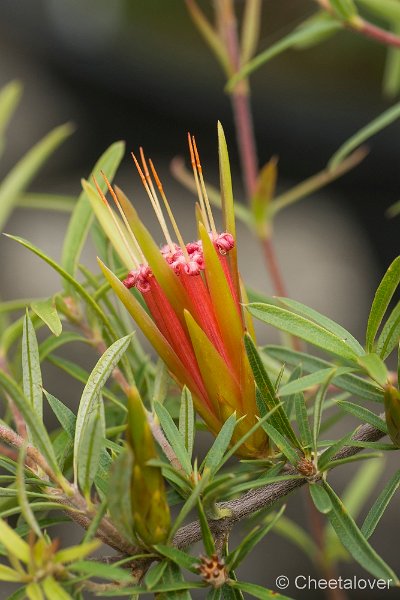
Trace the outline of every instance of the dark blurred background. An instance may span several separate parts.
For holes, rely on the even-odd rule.
[[[9,132],[6,152],[0,166],[1,176],[49,129],[67,120],[76,124],[76,132],[54,155],[35,182],[34,190],[79,195],[81,176],[87,176],[97,157],[117,138],[127,141],[127,154],[117,179],[154,225],[128,153],[142,145],[156,161],[185,232],[194,236],[192,196],[171,179],[169,161],[176,155],[186,155],[186,131],[196,134],[207,179],[217,184],[216,121],[222,120],[230,147],[236,196],[241,199],[242,190],[230,103],[223,91],[224,76],[189,18],[183,0],[32,0],[26,1],[2,0],[0,10],[0,86],[17,77],[24,85],[24,97]],[[370,141],[370,154],[359,167],[322,191],[283,212],[275,224],[276,248],[290,295],[335,318],[362,340],[372,294],[386,267],[399,250],[398,221],[385,218],[385,209],[399,199],[399,123],[395,123]],[[260,164],[278,154],[281,191],[322,169],[335,150],[356,131],[390,105],[380,92],[386,49],[348,33],[339,33],[332,39],[308,51],[287,51],[251,76],[252,100]],[[4,299],[51,294],[59,288],[58,278],[34,258],[4,238],[0,240],[1,273],[0,294]],[[270,586],[279,573],[315,573],[305,559],[286,542],[273,535],[247,564],[243,577]],[[47,214],[17,209],[5,230],[30,239],[58,259],[69,216],[58,213]],[[287,33],[316,8],[311,0],[265,0],[260,48],[264,48]],[[248,232],[239,226],[242,273],[248,283],[261,291],[272,293],[257,244]],[[400,562],[392,534],[400,525],[396,509],[390,510],[373,542],[398,571]],[[60,379],[59,373],[48,367],[46,387],[55,393],[64,385],[64,399],[73,405],[77,387]],[[393,592],[349,594],[351,598],[394,598]],[[337,479],[339,486],[352,475],[348,466]],[[289,591],[296,598],[322,597],[317,594]],[[299,494],[290,504],[291,515],[298,515]],[[84,261],[94,267],[94,252],[88,247]],[[198,1],[208,15],[212,15],[212,1]],[[352,565],[343,569],[349,575],[360,572]],[[275,340],[273,332],[266,332],[263,341]],[[244,3],[237,1],[239,15]]]

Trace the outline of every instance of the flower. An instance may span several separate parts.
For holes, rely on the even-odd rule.
[[[160,248],[139,218],[136,211],[123,192],[117,187],[113,188],[104,176],[120,217],[112,209],[96,182],[97,191],[104,203],[99,202],[91,185],[83,182],[97,216],[123,263],[129,268],[129,272],[122,282],[99,260],[105,276],[114,290],[167,366],[172,376],[181,387],[187,386],[192,393],[196,409],[212,433],[217,434],[228,417],[235,412],[239,419],[231,443],[236,442],[256,424],[259,414],[257,409],[254,379],[245,349],[243,338],[246,331],[254,335],[250,317],[243,314],[241,303],[244,293],[237,267],[237,254],[229,162],[223,130],[219,123],[220,161],[222,202],[226,231],[217,232],[205,185],[199,156],[194,137],[188,136],[193,173],[199,200],[196,210],[199,239],[189,243],[184,241],[153,163],[149,161],[151,177],[144,151],[140,149],[141,165],[133,154],[133,159],[162,230],[166,243]],[[268,438],[262,429],[258,428],[247,438],[238,451],[239,456],[255,457],[268,455]],[[132,287],[140,294],[147,307],[147,312],[131,291]],[[175,237],[174,241],[163,212],[167,213]]]

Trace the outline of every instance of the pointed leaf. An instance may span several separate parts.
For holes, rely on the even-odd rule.
[[[316,483],[312,483],[309,485],[309,489],[312,500],[317,510],[323,514],[328,514],[332,509],[332,504],[328,495],[325,489],[320,485]]]
[[[400,485],[400,470],[398,470],[389,481],[384,488],[371,508],[365,520],[361,529],[362,534],[367,539],[373,534],[390,501]]]
[[[53,298],[49,298],[49,299],[41,301],[31,302],[31,308],[42,320],[49,328],[52,333],[56,336],[60,335],[62,331],[62,324],[56,308],[55,303]]]
[[[324,486],[331,501],[332,506],[332,510],[328,513],[328,517],[331,524],[343,545],[357,562],[367,571],[377,578],[388,580],[392,580],[393,585],[398,583],[398,579],[393,571],[374,550],[369,544],[346,509],[344,505],[329,485],[324,481]]]
[[[78,474],[78,468],[80,460],[81,444],[85,423],[92,412],[98,401],[99,395],[107,380],[127,349],[131,340],[130,335],[116,341],[110,346],[99,360],[90,375],[86,385],[83,391],[79,406],[76,423],[74,445],[74,475],[76,481]]]
[[[177,457],[188,476],[192,473],[192,467],[190,457],[186,448],[184,438],[176,426],[172,418],[167,410],[163,405],[156,403],[154,407],[162,428],[169,442],[173,448]]]
[[[225,422],[222,427],[206,456],[201,467],[201,470],[209,470],[211,477],[217,472],[224,455],[230,444],[234,430],[236,426],[236,415],[234,412]]]
[[[383,387],[387,383],[388,379],[388,372],[386,366],[380,357],[375,353],[370,353],[358,359],[358,363],[362,366],[371,378],[376,381],[379,385]]]
[[[29,546],[20,536],[16,534],[10,526],[2,519],[0,519],[0,542],[6,549],[10,554],[16,557],[23,562],[27,564],[30,562],[30,550]]]
[[[266,304],[256,303],[252,303],[246,306],[246,307],[252,315],[260,320],[302,339],[330,353],[337,355],[346,360],[355,361],[357,355],[347,343],[331,332],[312,321],[280,307]]]
[[[66,235],[64,239],[61,263],[65,271],[71,275],[75,274],[82,250],[93,219],[93,214],[90,202],[84,190],[80,195],[70,219]],[[92,175],[98,178],[102,170],[110,180],[112,180],[124,154],[125,146],[124,142],[116,142],[109,147],[98,160],[93,169]],[[99,182],[100,187],[105,191],[107,188],[105,182],[101,179]]]
[[[181,396],[181,403],[179,421],[179,430],[182,436],[190,459],[193,451],[195,425],[194,418],[194,412],[192,396],[187,387],[184,387]]]
[[[23,382],[23,390],[26,397],[29,401],[35,413],[36,413],[41,420],[43,415],[42,396],[42,380],[38,346],[36,334],[27,310],[24,321],[22,344],[22,360]]]
[[[386,359],[399,343],[400,337],[400,302],[398,302],[388,318],[377,341],[376,350],[379,355],[382,359]]]

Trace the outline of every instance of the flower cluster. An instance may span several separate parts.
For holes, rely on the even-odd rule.
[[[133,156],[138,171],[164,235],[166,243],[160,248],[153,239],[123,192],[105,182],[121,217],[112,210],[97,184],[97,190],[103,200],[102,204],[92,198],[92,204],[96,214],[129,272],[121,283],[101,262],[101,267],[111,285],[167,366],[171,374],[180,386],[187,386],[192,393],[197,411],[212,432],[216,435],[228,417],[235,411],[238,421],[232,443],[245,434],[257,423],[258,411],[256,403],[255,383],[243,342],[244,333],[248,331],[253,334],[252,322],[243,313],[241,304],[244,291],[238,271],[234,227],[219,234],[216,228],[204,180],[199,156],[194,138],[189,135],[189,146],[199,202],[196,210],[199,239],[188,244],[184,241],[152,161],[149,162],[152,178],[142,148],[140,152],[141,163]],[[265,456],[268,452],[268,439],[260,427],[249,436],[238,452],[242,456]],[[147,312],[135,295],[129,292],[134,287],[146,304]],[[168,215],[176,241],[172,237],[163,211]],[[160,195],[164,211],[159,200]]]

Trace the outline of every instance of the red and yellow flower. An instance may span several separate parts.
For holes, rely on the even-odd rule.
[[[98,186],[97,190],[103,200],[102,204],[89,182],[83,182],[97,217],[129,273],[122,282],[99,260],[100,265],[112,288],[167,366],[172,376],[181,387],[186,386],[191,391],[197,412],[215,435],[234,411],[240,420],[235,431],[233,442],[245,434],[258,420],[254,379],[244,346],[243,337],[247,330],[254,336],[251,320],[243,314],[241,303],[244,292],[238,271],[230,169],[224,133],[219,124],[219,136],[221,191],[225,231],[221,233],[217,231],[207,194],[195,140],[189,134],[189,145],[193,170],[199,201],[196,210],[199,240],[188,243],[184,242],[152,161],[147,162],[141,148],[141,164],[133,157],[145,188],[162,229],[166,243],[160,248],[141,221],[135,209],[121,190],[107,183],[120,217],[111,208]],[[242,456],[255,457],[268,455],[268,438],[260,427],[248,437],[237,453]],[[147,307],[147,312],[132,292],[133,287],[140,293]],[[175,238],[171,234],[163,212],[168,215]]]

